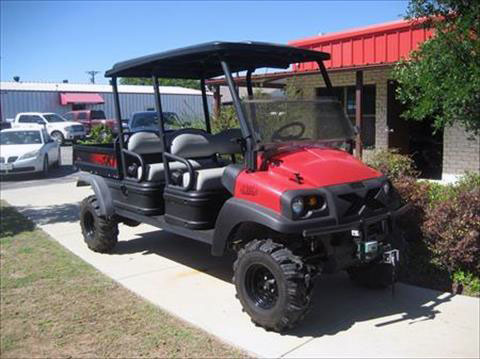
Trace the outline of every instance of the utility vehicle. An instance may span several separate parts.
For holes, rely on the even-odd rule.
[[[323,63],[330,57],[326,53],[285,46],[254,42],[212,42],[117,63],[105,74],[112,79],[116,116],[120,128],[121,115],[117,87],[118,77],[150,77],[153,82],[157,116],[160,120],[157,131],[122,132],[113,145],[74,146],[74,164],[87,173],[80,174],[79,185],[91,185],[95,193],[81,203],[80,222],[85,242],[94,251],[109,252],[117,243],[118,223],[134,226],[142,222],[211,245],[211,254],[218,257],[231,250],[237,252],[233,279],[240,302],[255,323],[269,330],[281,331],[291,328],[305,316],[310,305],[314,277],[320,274],[346,270],[354,281],[371,286],[388,286],[394,279],[393,268],[398,258],[398,250],[392,248],[396,219],[406,208],[387,178],[377,171],[366,166],[352,155],[355,131],[336,99],[329,97],[307,100],[253,100],[252,72],[259,68],[287,69],[292,63],[317,62],[327,89],[332,87]],[[158,77],[196,79],[200,81],[204,107],[205,128],[166,129],[158,83]],[[204,80],[224,75],[232,96],[240,128],[232,128],[216,134],[212,133]],[[245,72],[249,98],[241,101],[233,76],[233,72]]]

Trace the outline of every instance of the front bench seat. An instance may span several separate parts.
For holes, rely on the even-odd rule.
[[[240,129],[230,129],[214,135],[206,134],[183,134],[175,137],[172,142],[171,150],[172,154],[189,159],[189,161],[194,161],[195,158],[210,157],[216,154],[230,154],[241,153],[241,147],[238,139],[242,137]],[[216,190],[224,188],[221,180],[226,166],[217,164],[213,169],[210,164],[206,166],[200,163],[202,168],[195,170],[192,189],[198,191],[205,191]],[[184,172],[182,179],[183,187],[187,186],[190,180],[190,173]]]

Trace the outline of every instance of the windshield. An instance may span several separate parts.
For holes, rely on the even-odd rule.
[[[92,110],[91,113],[91,119],[94,120],[101,120],[106,119],[106,117],[104,111],[100,110]]]
[[[133,115],[131,127],[132,130],[136,128],[143,128],[147,127],[152,128],[157,128],[158,126],[157,113],[152,111],[152,112],[137,113]],[[170,112],[163,112],[163,115],[165,123],[165,129],[177,129],[182,128],[190,124],[182,122],[179,118],[176,113]]]
[[[354,138],[354,128],[346,116],[341,105],[336,99],[323,98],[315,100],[243,100],[243,106],[247,119],[251,124],[258,143],[269,147],[288,142],[306,142],[310,143],[342,141]]]
[[[16,145],[37,144],[42,144],[41,136],[39,131],[9,131],[5,132],[0,132],[0,145]]]
[[[56,114],[43,114],[44,118],[50,123],[63,122],[67,120]]]

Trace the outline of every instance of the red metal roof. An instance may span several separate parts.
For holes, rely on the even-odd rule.
[[[103,104],[104,102],[103,98],[99,94],[93,93],[60,93],[60,101],[61,105],[78,104]]]
[[[348,68],[358,66],[362,67],[374,65],[395,63],[403,58],[408,58],[409,53],[433,35],[433,30],[422,27],[421,23],[404,20],[400,20],[371,26],[297,40],[290,41],[289,45],[330,53],[332,59],[324,62],[328,69]],[[294,66],[294,71],[310,71],[318,69],[317,63],[303,63]]]

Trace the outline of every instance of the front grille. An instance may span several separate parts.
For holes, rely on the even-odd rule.
[[[384,209],[386,208],[386,204],[382,188],[380,187],[374,187],[376,188],[371,188],[365,191],[358,191],[341,194],[337,194],[337,202],[339,219],[342,219],[356,216],[369,217],[376,214],[378,210]]]
[[[18,158],[18,156],[13,156],[8,158],[8,163],[12,163],[16,161]]]
[[[72,128],[73,132],[80,132],[84,131],[84,127],[81,125],[73,125]]]
[[[16,173],[25,172],[34,171],[35,169],[35,167],[22,167],[18,168],[13,168],[12,170],[8,171],[8,173]],[[0,170],[0,173],[7,173],[7,171],[3,170]]]

